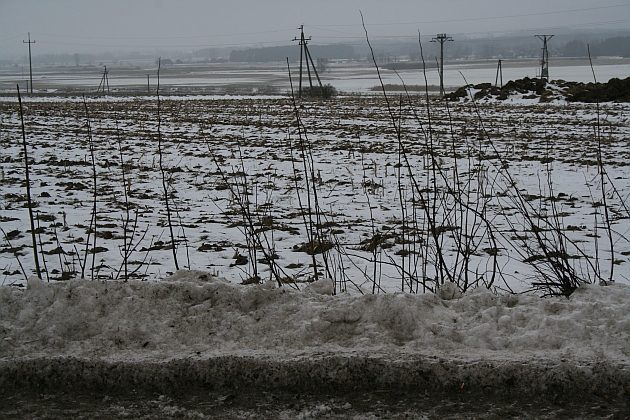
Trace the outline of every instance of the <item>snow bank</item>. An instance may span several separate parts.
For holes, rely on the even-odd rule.
[[[321,283],[308,288],[316,292],[304,293],[276,287],[271,284],[245,287],[228,283],[207,273],[181,271],[162,282],[104,282],[72,281],[65,283],[45,283],[32,279],[25,290],[8,287],[0,287],[0,324],[4,337],[0,345],[0,356],[36,354],[106,355],[123,351],[177,354],[188,351],[266,350],[280,348],[285,350],[324,349],[395,349],[486,354],[493,352],[560,354],[564,357],[630,360],[630,287],[624,285],[583,287],[569,298],[545,299],[524,295],[497,296],[481,289],[454,300],[449,293],[420,295],[400,294],[354,296],[329,296]]]
[[[407,371],[416,382],[444,376],[444,382],[463,381],[483,381],[492,370],[506,382],[528,363],[528,378],[543,387],[549,386],[542,378],[550,375],[555,382],[560,376],[573,383],[582,381],[603,386],[596,373],[607,372],[606,379],[617,374],[623,390],[630,382],[630,287],[623,285],[583,287],[569,298],[547,299],[523,295],[497,296],[479,289],[460,298],[446,292],[441,296],[398,294],[354,296],[329,296],[323,284],[314,285],[309,292],[298,292],[270,285],[248,286],[234,285],[206,273],[181,271],[162,282],[99,282],[77,281],[50,284],[31,279],[26,289],[0,287],[0,378],[32,378],[36,382],[47,381],[35,372],[56,372],[56,378],[68,376],[68,363],[84,374],[92,368],[91,378],[118,384],[122,377],[134,383],[152,383],[157,373],[177,369],[179,376],[193,375],[205,384],[211,377],[252,382],[250,369],[262,372],[261,363],[271,369],[261,376],[266,381],[277,377],[279,360],[292,360],[284,365],[292,375],[282,376],[291,383],[302,380],[316,383],[314,370],[327,377],[318,381],[342,381],[344,371],[349,380],[360,380],[361,372],[386,385]],[[250,375],[239,376],[234,373],[235,366]],[[194,364],[204,367],[196,372]],[[122,362],[127,370],[117,367]]]

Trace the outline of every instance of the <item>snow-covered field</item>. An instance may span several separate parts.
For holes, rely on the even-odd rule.
[[[161,135],[179,267],[210,271],[235,282],[250,279],[256,269],[261,278],[300,283],[314,280],[313,262],[319,275],[335,279],[337,289],[353,292],[423,290],[441,275],[440,266],[461,280],[519,291],[528,289],[538,274],[533,264],[541,253],[530,241],[534,230],[556,225],[570,241],[566,247],[570,263],[584,280],[608,279],[612,266],[614,280],[627,283],[630,278],[627,199],[630,192],[628,165],[629,107],[623,104],[602,104],[598,138],[595,106],[586,104],[481,103],[480,118],[472,104],[431,103],[431,137],[427,137],[429,118],[420,98],[395,110],[402,122],[400,144],[390,121],[385,101],[377,96],[349,96],[329,102],[305,102],[301,111],[305,141],[300,142],[290,99],[279,97],[204,97],[189,101],[185,96],[162,99]],[[45,261],[44,279],[70,278],[83,272],[86,278],[115,279],[124,275],[123,261],[128,261],[128,277],[154,279],[175,272],[157,152],[156,99],[102,98],[87,101],[95,150],[97,193],[97,240],[85,246],[92,213],[93,181],[84,105],[81,100],[26,99],[26,135],[31,160],[31,179],[38,244]],[[15,99],[3,98],[0,136],[2,165],[1,225],[8,237],[1,242],[0,264],[4,284],[25,281],[14,252],[30,276],[34,270],[26,204],[20,122]],[[320,252],[313,258],[309,252],[310,221],[333,246],[326,261]],[[607,234],[597,162],[599,138],[602,146],[607,204],[612,236]],[[520,194],[539,225],[528,224],[513,197],[517,188]],[[254,230],[260,241],[255,259],[248,244]],[[248,229],[244,205],[253,213],[253,229]],[[125,168],[127,203],[123,189],[121,157]],[[483,215],[492,229],[493,239],[478,216]],[[471,240],[464,253],[460,232]],[[427,232],[433,222],[437,238]]]

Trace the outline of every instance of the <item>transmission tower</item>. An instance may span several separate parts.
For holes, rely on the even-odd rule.
[[[30,36],[30,32],[28,32],[28,41],[24,41],[22,42],[28,44],[29,56],[29,62],[30,82],[30,93],[33,94],[33,85],[32,70],[31,49],[31,44],[33,44],[37,42],[35,40],[31,41]]]
[[[313,84],[311,72],[311,68],[317,79],[320,88],[320,92],[323,92],[323,87],[319,76],[308,47],[308,43],[311,39],[311,37],[306,38],[303,30],[304,26],[302,25],[297,29],[300,29],[300,38],[294,37],[293,41],[299,41],[300,49],[300,59],[299,82],[298,98],[301,98],[302,94],[303,66],[305,62],[309,80],[310,92],[313,93]]]
[[[437,34],[436,37],[432,38],[431,42],[440,42],[440,61],[439,65],[440,87],[440,96],[444,96],[443,70],[444,60],[444,43],[448,41],[454,41],[454,39],[446,34]]]
[[[534,35],[543,42],[542,52],[541,67],[541,73],[540,75],[541,79],[548,80],[549,78],[549,67],[548,69],[549,64],[548,41],[555,36],[553,35]]]

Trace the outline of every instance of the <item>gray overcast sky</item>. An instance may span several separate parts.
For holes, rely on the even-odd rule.
[[[414,36],[418,30],[427,35],[442,32],[453,34],[478,34],[565,27],[577,29],[584,28],[630,29],[630,0],[444,0],[440,1],[416,0],[163,0],[0,0],[0,58],[26,51],[22,42],[29,30],[36,41],[36,53],[86,52],[97,51],[179,49],[188,50],[216,46],[287,44],[297,32],[296,27],[303,23],[315,42],[357,42],[362,37],[359,10],[363,12],[371,36]]]

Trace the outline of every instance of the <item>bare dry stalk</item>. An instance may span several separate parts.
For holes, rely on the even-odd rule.
[[[252,270],[250,278],[246,279],[246,282],[254,282],[258,283],[261,279],[259,275],[257,255],[258,249],[262,252],[264,260],[269,264],[271,275],[279,286],[283,285],[283,279],[289,280],[289,284],[297,288],[296,282],[291,282],[289,277],[276,262],[274,246],[269,240],[263,229],[257,229],[256,225],[261,223],[260,217],[256,212],[252,212],[252,204],[248,196],[250,187],[248,182],[244,164],[244,159],[239,144],[239,158],[241,167],[240,170],[233,170],[234,177],[234,181],[230,181],[224,169],[214,154],[208,141],[206,141],[207,147],[213,161],[216,166],[222,181],[229,191],[239,208],[239,213],[242,219],[243,227],[242,231],[245,237],[249,257],[248,262]]]
[[[13,247],[5,230],[0,226],[0,232],[2,232],[3,236],[9,247],[12,251],[24,276],[25,280],[29,281],[28,280],[28,276],[23,266],[19,257],[18,251],[17,249]]]
[[[130,222],[130,212],[127,188],[127,179],[125,169],[125,164],[122,147],[122,141],[118,124],[116,120],[116,132],[121,168],[121,177],[122,187],[125,205],[125,215],[123,221],[123,253],[122,251],[124,274],[124,281],[128,281],[128,243],[127,232]]]
[[[24,120],[21,96],[18,83],[17,89],[22,136],[25,167],[25,177],[27,196],[27,204],[31,231],[33,255],[37,277],[41,279],[41,272],[39,262],[34,220],[32,199],[31,198],[29,162]]]
[[[175,269],[179,270],[175,238],[173,228],[171,217],[171,211],[169,201],[169,196],[166,173],[163,164],[162,136],[161,133],[161,104],[159,92],[160,84],[160,80],[161,58],[158,59],[157,82],[156,97],[157,95],[157,113],[158,127],[157,125],[158,143],[159,167],[161,174],[165,206],[167,217],[167,221],[171,240],[173,260],[174,260]]]
[[[84,95],[83,102],[85,111],[88,140],[91,160],[93,197],[91,221],[87,236],[85,252],[81,278],[84,278],[84,271],[86,266],[87,258],[89,251],[90,234],[93,233],[92,255],[91,268],[91,280],[94,280],[94,273],[96,253],[97,235],[97,178],[95,157],[94,148],[94,144],[92,135],[90,117],[86,99]]]
[[[527,238],[522,239],[523,250],[519,252],[526,257],[525,262],[529,264],[541,278],[541,282],[532,282],[533,287],[541,290],[545,290],[548,295],[560,295],[569,296],[582,284],[592,282],[587,273],[586,279],[577,273],[569,259],[573,258],[566,251],[569,246],[584,260],[594,275],[599,277],[598,271],[592,260],[580,246],[566,235],[557,219],[544,217],[540,210],[535,209],[530,201],[525,199],[516,181],[510,172],[506,161],[494,143],[488,131],[474,96],[469,93],[480,127],[480,132],[487,141],[501,165],[494,164],[498,172],[505,180],[513,194],[509,198],[523,219],[527,230],[533,234],[533,241],[537,249],[530,245]],[[514,224],[506,217],[507,222],[514,230]],[[466,79],[462,73],[463,80],[468,85]]]
[[[614,280],[615,256],[614,247],[614,241],[612,236],[611,219],[610,221],[609,207],[607,202],[606,185],[607,172],[604,166],[602,156],[601,122],[600,121],[600,107],[599,98],[596,97],[596,116],[597,114],[596,125],[597,153],[598,170],[600,177],[602,199],[602,203],[604,211],[604,218],[606,225],[606,230],[609,241],[610,251],[610,272],[608,282],[612,283]],[[587,48],[590,66],[592,71],[594,82],[597,83],[597,80],[594,69],[590,49],[590,45],[587,44]]]
[[[301,113],[295,97],[289,62],[287,57],[287,66],[291,90],[291,95],[293,110],[298,137],[299,150],[302,160],[304,174],[307,203],[308,217],[307,236],[308,240],[306,247],[312,258],[314,280],[318,280],[319,276],[318,269],[318,264],[315,254],[319,253],[321,254],[327,276],[335,283],[329,264],[329,250],[332,249],[332,243],[328,240],[323,228],[323,216],[319,201],[319,195],[317,187],[317,179],[312,147],[311,143],[301,117]],[[299,197],[299,191],[296,178],[296,188]],[[294,178],[297,174],[294,169]],[[315,215],[315,220],[313,220],[313,212]]]
[[[40,225],[39,212],[36,214],[37,226],[37,233],[39,244],[40,251],[42,255],[42,260],[44,271],[45,272],[47,281],[50,282],[49,270],[48,269],[44,251],[43,246],[43,244],[41,236],[41,229]]]

